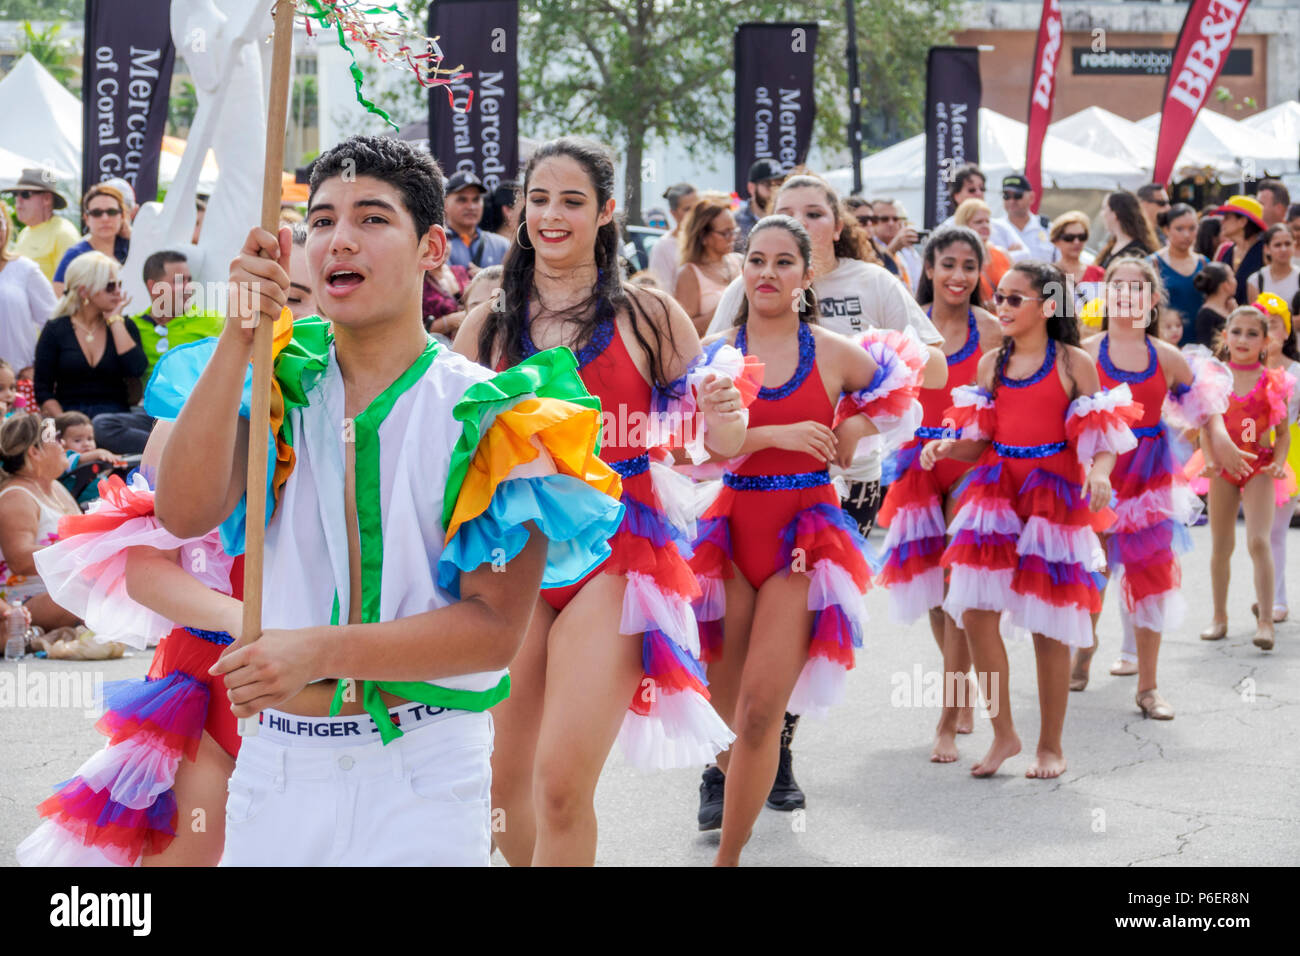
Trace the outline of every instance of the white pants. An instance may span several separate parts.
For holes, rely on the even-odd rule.
[[[1274,608],[1288,608],[1286,592],[1286,535],[1290,525],[1290,521],[1297,504],[1297,499],[1291,498],[1277,509],[1270,533],[1270,544],[1273,558],[1275,591],[1273,602]]]
[[[488,866],[491,849],[490,768],[493,735],[491,714],[438,709],[410,702],[389,712],[398,715],[404,735],[385,746],[381,743],[369,717],[306,718],[265,710],[256,736],[244,738],[228,788],[223,866]]]

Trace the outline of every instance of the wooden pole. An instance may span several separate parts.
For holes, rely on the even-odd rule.
[[[245,642],[260,638],[262,622],[262,594],[268,452],[266,437],[269,430],[274,316],[259,314],[254,334],[252,388],[248,456],[247,499],[242,629]],[[294,0],[275,0],[273,51],[268,108],[261,220],[260,226],[273,234],[277,234],[280,219],[284,141],[286,131],[289,82],[292,71],[292,47]],[[257,724],[240,720],[240,734],[252,733]]]

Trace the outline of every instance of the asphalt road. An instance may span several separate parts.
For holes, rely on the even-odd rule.
[[[1102,618],[1102,642],[1088,690],[1071,696],[1064,738],[1069,770],[1054,782],[1025,779],[1038,729],[1032,648],[1023,642],[1010,645],[1013,712],[1025,749],[990,780],[972,779],[967,768],[989,745],[988,721],[977,720],[974,735],[961,738],[962,760],[937,766],[927,761],[937,710],[923,706],[894,706],[901,682],[911,682],[914,669],[938,670],[939,656],[925,624],[903,629],[889,623],[883,592],[868,597],[874,625],[847,685],[846,700],[825,722],[802,721],[795,742],[795,772],[809,799],[801,816],[764,810],[743,860],[751,865],[1293,865],[1300,860],[1297,704],[1300,700],[1300,623],[1279,625],[1277,649],[1267,654],[1254,648],[1250,567],[1243,541],[1234,556],[1229,638],[1213,645],[1196,637],[1209,618],[1208,529],[1192,529],[1197,550],[1184,561],[1184,588],[1190,611],[1180,631],[1166,636],[1161,656],[1160,689],[1178,713],[1172,723],[1144,720],[1133,703],[1136,677],[1115,678],[1106,673],[1118,647],[1118,614],[1110,601]],[[698,770],[646,773],[629,768],[616,753],[611,759],[597,792],[600,865],[705,865],[712,860],[718,835],[696,832]],[[14,847],[37,824],[35,805],[103,742],[80,706],[38,706],[0,695],[0,864],[14,864]],[[107,663],[23,662],[29,675],[102,675],[107,681],[144,674],[150,656],[139,655]],[[1288,542],[1293,607],[1300,613],[1300,530],[1291,530]],[[9,676],[19,665],[0,662],[0,692]]]

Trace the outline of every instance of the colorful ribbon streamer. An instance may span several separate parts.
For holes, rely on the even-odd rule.
[[[369,112],[377,115],[396,130],[397,126],[386,112],[367,98],[363,92],[363,74],[349,40],[362,45],[384,63],[405,63],[413,72],[422,87],[446,86],[450,108],[466,113],[472,102],[472,90],[462,109],[456,106],[451,87],[453,83],[473,76],[461,66],[451,69],[441,67],[444,56],[437,42],[438,37],[424,37],[408,27],[409,19],[395,4],[363,6],[361,0],[301,0],[297,12],[303,16],[309,36],[313,19],[324,29],[335,28],[341,48],[348,52],[352,60],[350,67],[358,102]],[[403,27],[396,29],[386,27],[369,18],[376,14],[392,14],[403,20]],[[413,52],[421,43],[425,46],[425,52]]]

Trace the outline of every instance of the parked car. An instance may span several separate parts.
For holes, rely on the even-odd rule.
[[[650,250],[659,239],[668,234],[668,230],[644,226],[623,225],[624,242],[622,255],[633,273],[648,268]]]

